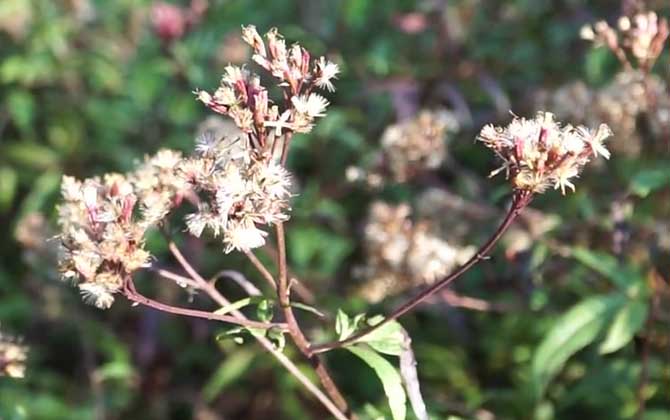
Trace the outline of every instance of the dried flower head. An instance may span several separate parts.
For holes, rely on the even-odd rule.
[[[576,124],[591,126],[603,122],[610,126],[615,135],[608,142],[608,149],[617,155],[638,156],[642,148],[643,142],[641,135],[647,127],[642,124],[649,123],[649,129],[657,136],[665,139],[670,131],[670,96],[667,92],[667,85],[661,78],[654,74],[645,75],[642,71],[622,71],[611,82],[600,88],[590,88],[581,82],[572,82],[558,88],[554,91],[538,95],[535,107],[541,109],[552,109],[558,119],[568,120]]]
[[[23,378],[25,374],[25,363],[27,359],[27,354],[28,350],[26,346],[21,345],[19,341],[13,338],[0,333],[0,376],[6,376],[14,378]]]
[[[113,295],[122,288],[125,277],[149,263],[150,254],[144,248],[143,237],[148,224],[146,219],[133,217],[138,197],[133,192],[133,186],[124,176],[117,174],[105,175],[103,180],[93,178],[80,181],[68,176],[63,177],[61,188],[63,201],[58,208],[61,246],[60,269],[63,277],[76,282],[85,301],[103,309],[108,308],[114,300]]]
[[[393,182],[405,182],[423,172],[436,169],[445,161],[447,154],[447,144],[449,134],[457,131],[459,127],[458,119],[450,111],[442,110],[423,110],[412,118],[387,127],[381,138],[381,151],[375,156],[368,173],[365,169],[350,168],[347,173],[348,179],[353,180],[364,179],[370,187],[378,187],[390,178]]]
[[[609,159],[609,153],[603,143],[612,133],[607,125],[601,124],[597,130],[593,131],[585,127],[562,126],[554,120],[554,114],[547,112],[539,112],[535,118],[531,120],[517,117],[506,127],[485,126],[481,131],[478,139],[495,152],[503,162],[503,166],[492,172],[492,176],[504,170],[511,181],[514,189],[534,193],[541,193],[551,186],[565,193],[566,187],[575,190],[571,180],[579,175],[583,167],[593,157],[602,156]]]
[[[157,224],[166,217],[172,208],[178,205],[190,187],[183,177],[178,176],[176,169],[182,160],[182,153],[167,149],[162,149],[152,156],[147,156],[142,164],[132,173],[128,177],[130,182],[133,186],[133,192],[137,196],[143,218],[141,222],[148,226]]]
[[[473,250],[456,247],[433,234],[433,225],[427,220],[412,221],[410,217],[412,210],[408,204],[393,205],[382,202],[374,202],[371,207],[364,233],[364,243],[366,258],[365,265],[357,268],[357,276],[366,279],[359,292],[368,300],[374,302],[380,301],[388,295],[398,293],[411,288],[432,283],[447,274],[453,267],[469,258]]]
[[[266,233],[259,226],[275,224],[288,219],[288,200],[290,196],[290,175],[284,168],[271,158],[257,155],[244,146],[244,143],[236,139],[217,139],[208,133],[199,139],[196,156],[183,161],[180,168],[183,177],[189,181],[201,197],[198,211],[186,216],[186,224],[190,233],[198,237],[208,228],[215,236],[222,235],[225,246],[225,251],[240,250],[244,251],[264,245]]]
[[[227,66],[219,88],[212,94],[202,91],[197,93],[198,99],[215,112],[231,117],[239,128],[248,135],[250,146],[255,150],[263,154],[276,149],[275,142],[283,133],[290,132],[305,133],[311,131],[316,118],[323,117],[329,102],[312,90],[317,89],[334,90],[333,82],[339,72],[338,66],[322,57],[312,62],[308,51],[297,44],[288,47],[285,41],[276,29],[272,29],[262,38],[253,25],[242,28],[242,39],[251,46],[253,53],[252,59],[273,77],[287,100],[283,110],[269,98],[268,88],[261,83],[261,78],[243,67]]]
[[[670,27],[666,18],[659,18],[655,12],[636,13],[633,17],[621,16],[618,21],[617,29],[612,28],[604,21],[598,22],[592,26],[588,25],[583,27],[581,31],[582,38],[593,41],[597,45],[605,45],[623,62],[630,63],[629,57],[634,58],[639,67],[644,70],[651,69],[663,50],[664,45],[670,34]]]

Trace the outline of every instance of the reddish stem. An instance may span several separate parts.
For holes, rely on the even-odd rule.
[[[283,323],[269,323],[244,319],[238,317],[191,309],[173,306],[156,301],[141,294],[137,291],[131,278],[127,278],[123,293],[128,299],[132,301],[158,310],[175,314],[225,322],[251,328],[269,329],[270,328],[279,328],[283,330],[287,330],[287,325]]]
[[[354,343],[384,325],[404,315],[459,277],[484,258],[511,225],[520,212],[528,205],[532,198],[532,193],[525,191],[519,191],[515,193],[512,204],[505,217],[495,232],[480,248],[475,255],[453,272],[443,279],[427,288],[395,310],[381,322],[363,329],[349,337],[343,340],[322,344],[311,347],[310,354],[317,354]]]
[[[350,415],[348,405],[331,376],[321,358],[310,351],[311,344],[302,332],[293,312],[290,302],[290,290],[288,284],[288,274],[286,254],[285,234],[283,225],[280,221],[276,226],[279,274],[277,288],[278,299],[288,326],[288,331],[299,350],[305,355],[315,370],[326,392],[341,411]]]

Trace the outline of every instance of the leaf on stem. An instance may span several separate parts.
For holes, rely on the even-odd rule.
[[[393,420],[404,420],[406,416],[406,402],[407,398],[402,383],[402,379],[397,370],[383,357],[367,346],[357,345],[345,347],[351,352],[362,360],[375,371],[381,382],[391,410]]]

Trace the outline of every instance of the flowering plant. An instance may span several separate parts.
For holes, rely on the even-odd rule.
[[[133,172],[79,180],[66,176],[61,183],[62,201],[58,208],[61,246],[60,269],[63,277],[77,285],[85,301],[106,310],[120,293],[134,303],[177,314],[225,322],[240,326],[239,331],[249,332],[338,418],[351,417],[350,408],[319,354],[343,346],[373,366],[383,365],[375,351],[402,357],[408,391],[415,397],[418,385],[412,385],[410,338],[396,320],[446,286],[482,260],[534,196],[553,186],[564,193],[575,188],[573,181],[592,158],[610,155],[603,142],[612,133],[604,123],[594,130],[581,126],[561,125],[550,112],[540,112],[532,119],[514,117],[507,127],[484,126],[477,138],[502,161],[502,166],[492,173],[505,172],[512,188],[512,203],[498,228],[476,252],[449,273],[437,267],[431,270],[432,284],[385,317],[352,318],[339,311],[336,324],[337,340],[317,345],[304,333],[295,316],[292,286],[298,282],[289,278],[284,224],[289,220],[294,187],[286,163],[293,133],[309,133],[330,104],[318,91],[332,91],[340,68],[323,56],[314,61],[308,51],[296,43],[290,47],[275,28],[262,37],[253,26],[244,27],[242,37],[253,50],[252,60],[270,75],[280,95],[274,100],[260,76],[245,67],[227,66],[219,87],[212,93],[197,91],[197,99],[214,112],[230,118],[240,131],[236,135],[220,138],[208,131],[198,138],[191,156],[165,149],[145,159]],[[268,297],[232,303],[190,265],[165,228],[169,216],[181,205],[195,208],[183,219],[184,230],[196,238],[208,233],[221,240],[224,253],[241,252],[254,264],[262,278],[276,291],[276,298]],[[205,293],[222,307],[214,312],[169,305],[144,296],[135,285],[133,273],[147,268],[184,286]],[[153,258],[145,247],[145,237],[150,228],[164,232],[170,250],[187,274],[182,275],[154,267]],[[317,387],[280,351],[287,335],[313,367],[324,391]],[[272,273],[254,254],[254,250],[268,245],[271,229],[275,234],[278,273]],[[261,291],[247,280],[231,275],[251,295],[258,298]],[[238,309],[253,302],[258,303],[257,319],[250,319]],[[283,320],[276,323],[270,303],[277,301]],[[418,418],[426,416],[415,398],[411,401]],[[443,119],[419,126],[436,124],[443,131],[449,125]],[[404,392],[401,400],[392,401],[394,415],[400,412],[397,403],[404,404]],[[416,162],[429,160],[430,150],[423,150]],[[400,144],[404,150],[421,141]],[[381,375],[386,387],[391,378]],[[431,242],[428,236],[416,240]]]

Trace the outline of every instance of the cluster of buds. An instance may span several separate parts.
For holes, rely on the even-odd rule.
[[[269,31],[264,40],[253,26],[243,27],[243,40],[253,48],[253,60],[270,73],[278,82],[278,86],[282,89],[286,103],[283,110],[269,99],[267,88],[261,84],[261,78],[243,67],[227,66],[219,88],[212,94],[202,91],[197,93],[198,99],[215,112],[231,117],[242,131],[247,134],[252,148],[263,153],[275,150],[278,139],[286,132],[306,133],[312,130],[315,118],[324,116],[329,102],[322,96],[312,91],[316,88],[334,91],[333,81],[339,72],[338,66],[322,57],[312,62],[309,52],[297,44],[287,47],[285,41],[275,28]]]
[[[471,249],[455,247],[433,234],[433,228],[428,220],[411,221],[411,207],[407,204],[392,205],[382,202],[374,202],[364,232],[364,243],[366,255],[366,264],[356,269],[356,276],[367,279],[358,292],[370,302],[378,302],[387,296],[402,292],[411,288],[432,283],[447,274],[452,268],[468,259],[473,254]]]
[[[58,222],[62,231],[60,238],[62,247],[59,268],[64,278],[75,281],[85,301],[103,309],[110,307],[114,300],[114,294],[122,289],[126,276],[149,263],[150,255],[144,248],[144,234],[148,224],[143,220],[135,220],[133,214],[137,201],[132,185],[124,176],[117,174],[105,175],[103,180],[96,178],[87,179],[82,182],[68,176],[63,177],[61,188],[63,201],[58,208]]]
[[[659,18],[655,12],[638,13],[632,17],[624,16],[618,19],[617,29],[611,27],[604,21],[600,21],[593,25],[584,26],[581,31],[582,38],[593,41],[598,46],[606,46],[624,63],[630,63],[629,57],[634,58],[637,64],[642,70],[647,71],[651,69],[663,50],[664,44],[670,35],[670,27],[666,18]]]
[[[288,219],[290,178],[288,172],[273,159],[251,151],[238,139],[219,139],[209,132],[205,132],[199,139],[196,148],[197,156],[184,160],[179,166],[180,175],[190,183],[196,191],[202,195],[197,212],[186,216],[186,222],[189,232],[198,238],[207,227],[216,236],[222,235],[226,253],[235,250],[245,251],[264,245],[266,233],[257,227],[261,225],[271,225]]]
[[[5,376],[15,378],[23,378],[25,373],[25,363],[27,359],[27,347],[22,345],[13,338],[0,333],[0,376]]]
[[[516,118],[505,128],[488,125],[481,130],[478,139],[495,152],[503,162],[502,167],[492,172],[491,177],[503,170],[511,180],[514,190],[532,193],[541,193],[551,186],[565,193],[566,188],[574,190],[574,186],[570,180],[578,176],[584,166],[593,157],[602,156],[609,159],[609,153],[603,143],[612,133],[607,125],[601,124],[597,130],[591,130],[583,126],[574,127],[570,125],[562,126],[556,122],[552,113],[540,111],[534,119]]]

